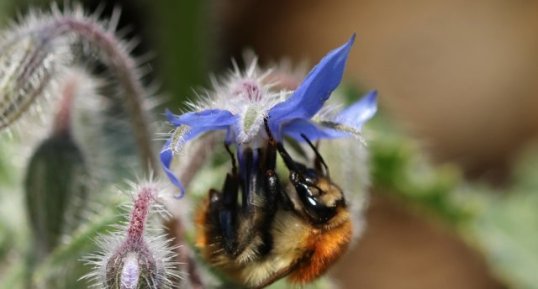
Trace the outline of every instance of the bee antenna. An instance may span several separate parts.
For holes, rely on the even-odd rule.
[[[316,146],[309,140],[305,134],[301,134],[301,136],[308,144],[312,149],[314,152],[316,156],[316,167],[320,168],[319,167],[320,162],[327,174],[328,177],[329,175],[329,171],[328,166],[319,152]]]

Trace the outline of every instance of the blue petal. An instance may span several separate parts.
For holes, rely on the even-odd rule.
[[[175,186],[179,188],[180,192],[180,194],[176,197],[180,198],[184,197],[185,189],[181,182],[174,174],[170,169],[171,164],[173,157],[173,152],[170,145],[171,144],[171,140],[169,138],[165,144],[162,149],[160,153],[160,158],[163,169],[166,175],[169,179]]]
[[[286,121],[298,118],[302,118],[309,119],[319,111],[334,89],[338,86],[341,81],[346,63],[350,50],[355,38],[354,34],[346,44],[330,52],[311,70],[302,83],[293,94],[293,95],[283,102],[278,104],[269,111],[269,119],[271,131],[279,138],[280,136],[279,126]]]
[[[361,99],[339,113],[333,120],[335,123],[339,123],[353,128],[357,130],[360,130],[366,121],[367,121],[373,117],[377,111],[377,90],[373,90],[369,92]]]
[[[180,189],[180,194],[176,197],[182,198],[185,192],[185,189],[181,182],[170,169],[171,163],[174,156],[174,152],[172,148],[172,138],[167,140],[160,153],[160,160],[166,175],[173,184]],[[223,126],[216,126],[196,127],[192,127],[181,136],[181,142],[185,143],[208,131],[214,130],[225,129],[228,127],[225,125]]]
[[[304,119],[295,119],[285,124],[282,129],[283,134],[292,138],[300,142],[305,141],[301,135],[305,135],[309,140],[314,141],[321,139],[330,139],[348,137],[351,135],[346,132],[326,127],[316,124],[311,121]]]
[[[369,92],[361,99],[349,107],[343,110],[330,121],[336,124],[341,124],[357,131],[360,131],[365,122],[374,116],[377,110],[377,91],[373,90]],[[342,131],[334,128],[328,127],[318,124],[306,119],[298,118],[284,124],[282,128],[282,133],[299,141],[303,141],[302,134],[312,141],[320,139],[328,139],[349,137],[350,133],[346,131]]]
[[[175,126],[186,125],[193,127],[221,126],[226,125],[230,125],[237,120],[234,115],[230,112],[226,110],[214,109],[210,109],[197,112],[190,112],[183,114],[179,115],[175,115],[168,110],[166,110],[166,116],[169,122]]]

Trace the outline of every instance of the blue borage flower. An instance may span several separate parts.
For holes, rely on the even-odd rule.
[[[377,91],[370,91],[359,101],[337,113],[321,113],[326,101],[341,81],[347,59],[355,37],[354,35],[344,45],[329,52],[309,73],[294,92],[275,89],[278,83],[267,83],[272,70],[260,71],[255,60],[244,73],[235,66],[234,72],[223,82],[213,81],[214,90],[210,92],[197,104],[192,105],[195,111],[175,115],[168,111],[166,113],[169,122],[176,127],[159,154],[165,173],[172,183],[180,189],[181,193],[179,197],[183,196],[185,190],[182,184],[170,168],[174,155],[178,154],[185,143],[208,131],[226,130],[226,144],[236,144],[240,162],[239,171],[242,169],[242,152],[247,148],[260,148],[265,146],[268,140],[263,123],[266,118],[272,135],[279,143],[285,136],[290,137],[300,142],[304,141],[302,134],[311,140],[338,138],[354,136],[359,137],[363,124],[373,116],[377,109]]]

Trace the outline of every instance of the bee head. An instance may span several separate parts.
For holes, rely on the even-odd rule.
[[[293,205],[294,210],[307,219],[313,224],[318,225],[330,225],[331,221],[341,209],[345,209],[346,204],[344,195],[340,187],[331,181],[328,167],[317,149],[306,136],[302,135],[303,138],[313,150],[316,156],[313,167],[308,167],[298,162],[294,161],[284,148],[280,142],[276,147],[290,172],[290,181],[293,187],[292,192],[288,192],[288,198]]]
[[[315,154],[314,168],[311,168],[293,160],[286,150],[281,142],[276,142],[273,138],[266,119],[264,119],[266,131],[269,138],[269,147],[276,148],[290,172],[290,181],[294,189],[288,191],[284,196],[289,202],[297,213],[310,221],[313,225],[330,225],[331,220],[336,216],[340,209],[346,209],[346,204],[344,195],[341,189],[331,181],[327,164],[317,149],[307,137],[303,134],[300,135],[312,149]]]
[[[294,204],[294,208],[301,210],[303,215],[308,218],[311,223],[318,225],[327,224],[338,212],[340,208],[345,208],[346,204],[343,192],[336,184],[332,183],[327,176],[314,169],[308,168],[301,164],[295,162],[295,170],[291,170],[290,175],[290,180],[296,193]]]

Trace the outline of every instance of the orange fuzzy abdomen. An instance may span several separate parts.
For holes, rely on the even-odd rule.
[[[312,233],[307,242],[312,254],[310,258],[299,264],[297,268],[289,275],[290,282],[303,284],[311,282],[325,272],[346,250],[352,235],[352,225],[350,221],[346,221],[337,227],[323,232],[320,231]]]
[[[199,206],[200,206],[195,215],[195,225],[197,226],[196,233],[196,246],[200,249],[205,249],[207,245],[208,240],[207,235],[207,212],[209,204],[209,201],[206,197],[202,202]]]

